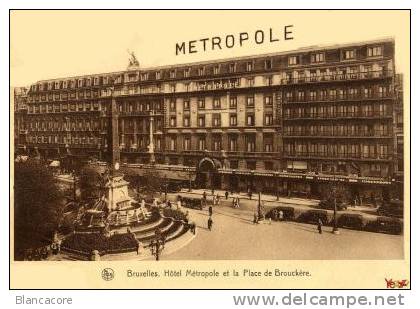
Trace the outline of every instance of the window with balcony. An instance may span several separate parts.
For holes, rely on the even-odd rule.
[[[229,66],[229,73],[235,73],[236,71],[236,63],[230,63]]]
[[[176,78],[176,71],[175,70],[171,70],[170,73],[170,78],[172,79]]]
[[[183,105],[183,109],[187,111],[191,110],[190,109],[190,101],[188,100],[184,100]]]
[[[184,69],[184,75],[183,73],[184,78],[186,78],[190,77],[190,69],[188,68],[186,69]]]
[[[198,75],[200,76],[204,76],[205,74],[205,67],[200,67],[198,70]]]

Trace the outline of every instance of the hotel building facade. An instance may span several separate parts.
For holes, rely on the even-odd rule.
[[[303,48],[294,51],[144,69],[132,63],[126,71],[40,81],[31,85],[28,90],[15,93],[15,121],[15,149],[17,154],[29,154],[56,159],[69,157],[102,161],[120,161],[122,167],[136,171],[140,176],[145,169],[168,170],[167,177],[184,178],[199,187],[260,191],[283,195],[317,196],[321,183],[338,182],[345,184],[354,195],[368,198],[374,195],[389,196],[398,166],[397,141],[395,133],[399,125],[395,118],[398,113],[396,82],[395,63],[395,45],[392,39],[331,46]]]

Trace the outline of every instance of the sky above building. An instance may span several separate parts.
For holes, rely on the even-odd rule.
[[[127,51],[134,52],[140,63],[140,67],[149,67],[185,63],[292,50],[317,45],[331,45],[394,37],[396,44],[396,61],[397,71],[408,72],[409,64],[409,25],[408,12],[382,11],[142,11],[12,11],[11,16],[10,49],[11,86],[26,86],[39,80],[125,70],[128,64],[129,55]],[[220,49],[198,48],[196,53],[176,54],[175,49],[176,43],[188,42],[208,38],[221,37],[222,41],[230,34],[236,39],[233,47]],[[254,35],[257,30],[264,32],[264,42],[260,44],[255,43]],[[293,25],[290,29],[294,40],[284,40],[284,26]],[[239,45],[239,35],[242,31],[248,33],[250,39]],[[274,42],[269,41],[270,28],[274,39],[280,39]]]

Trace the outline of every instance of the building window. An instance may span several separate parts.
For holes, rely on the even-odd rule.
[[[184,127],[189,127],[190,125],[190,117],[188,116],[184,116],[184,121],[183,123]]]
[[[155,76],[156,80],[162,79],[161,78],[161,73],[162,72],[159,71],[155,72]]]
[[[189,136],[185,136],[184,139],[183,150],[191,150],[191,140]]]
[[[295,65],[299,64],[298,60],[298,56],[289,56],[288,61],[289,66]]]
[[[255,124],[255,115],[253,114],[247,114],[247,126],[254,126]]]
[[[229,102],[229,107],[233,109],[236,109],[237,107],[237,97],[230,97]]]
[[[272,69],[272,60],[270,59],[266,59],[264,62],[265,69],[268,70]]]
[[[202,151],[206,149],[206,142],[205,137],[201,136],[200,135],[198,142],[198,150],[201,150]]]
[[[200,115],[198,118],[198,126],[201,127],[205,127],[205,115]]]
[[[236,64],[234,63],[230,63],[229,66],[229,73],[235,73],[236,71]]]
[[[170,103],[170,111],[176,111],[176,100],[171,100]],[[141,107],[143,106],[142,104]]]
[[[253,70],[253,63],[252,61],[248,61],[246,64],[246,71],[249,72]]]
[[[218,75],[220,72],[220,67],[221,66],[217,65],[213,67],[213,73],[214,75]]]
[[[269,126],[273,125],[273,114],[269,113],[271,114],[265,114],[265,125]]]
[[[171,151],[175,151],[176,149],[176,137],[171,137],[170,140],[170,149]]]
[[[272,106],[273,104],[273,97],[271,96],[265,96],[264,98],[264,102],[265,106]]]
[[[186,110],[190,110],[190,101],[188,100],[184,100],[183,105],[183,109]]]
[[[204,76],[205,74],[205,68],[204,67],[200,67],[198,71],[199,76]]]
[[[344,59],[347,60],[354,59],[355,57],[355,50],[347,50],[345,51],[344,52]]]
[[[213,127],[220,127],[221,125],[221,121],[220,114],[213,114]]]
[[[213,103],[213,108],[216,109],[220,109],[221,107],[221,103],[220,98],[214,98]]]
[[[170,126],[172,127],[176,127],[176,116],[171,116],[170,119]]]
[[[171,70],[170,73],[170,78],[174,79],[176,76],[176,71],[175,70]]]
[[[237,136],[229,136],[229,151],[236,151],[238,150],[237,143]]]
[[[325,54],[323,53],[316,53],[311,55],[311,62],[313,63],[317,63],[324,62],[325,60]]]
[[[237,126],[237,115],[235,114],[231,114],[230,117],[230,126]]]
[[[254,96],[248,96],[247,99],[246,103],[247,107],[254,107]]]
[[[255,82],[255,78],[251,77],[253,78],[247,78],[247,86],[249,87],[253,87]]]
[[[190,69],[188,68],[184,70],[184,78],[188,78],[190,75]]]
[[[273,84],[273,77],[271,76],[266,76],[265,79],[265,85],[268,86],[272,86]]]
[[[373,57],[382,56],[383,52],[382,46],[376,46],[374,47],[368,47],[368,57]]]
[[[170,87],[172,93],[176,92],[176,85],[174,84],[173,83]]]
[[[204,98],[200,98],[199,100],[198,98],[198,109],[205,109],[205,100]]]
[[[220,151],[221,149],[221,140],[220,135],[219,137],[218,135],[213,137],[213,149],[211,150],[216,151]]]

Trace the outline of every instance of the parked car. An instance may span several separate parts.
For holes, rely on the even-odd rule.
[[[332,199],[324,199],[326,200],[321,200],[319,203],[319,207],[323,209],[332,210],[334,210],[334,200]],[[337,210],[339,211],[348,209],[347,208],[347,204],[345,203],[341,200],[337,199],[336,204]]]
[[[388,202],[384,202],[383,205],[379,207],[377,211],[379,215],[384,216],[402,218],[403,216],[403,210],[404,206],[403,201],[394,199]]]

